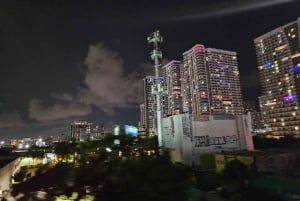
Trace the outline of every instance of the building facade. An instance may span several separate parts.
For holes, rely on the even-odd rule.
[[[144,128],[140,128],[140,130],[145,130],[146,134],[146,135],[151,136],[156,135],[156,102],[155,95],[152,93],[154,84],[155,84],[155,76],[146,76],[143,80],[143,98],[144,100],[143,105],[140,106],[140,110],[141,116],[140,118],[141,126],[144,126]],[[161,85],[163,84],[161,79]]]
[[[145,104],[143,103],[141,104],[140,105],[140,115],[139,128],[146,128],[146,119],[145,108]]]
[[[251,131],[251,119],[250,115],[209,115],[209,121],[194,121],[192,116],[189,114],[181,114],[179,115],[174,115],[163,119],[163,143],[164,147],[169,148],[171,159],[174,162],[180,162],[188,165],[201,164],[201,156],[208,154],[219,153],[225,151],[231,151],[242,150],[253,151],[254,149]]]
[[[90,123],[86,121],[74,121],[70,126],[70,135],[72,140],[81,141],[83,141],[97,139],[101,138],[101,137],[104,133],[104,126],[101,124],[96,124]]]
[[[2,197],[3,199],[3,194],[4,192],[8,193],[11,188],[11,187],[14,182],[14,176],[20,169],[20,158],[19,158],[15,156],[9,156],[5,155],[7,156],[0,156],[0,201]]]
[[[299,104],[300,90],[300,42],[299,38],[300,30],[300,17],[298,20],[279,27],[261,36],[257,37],[254,41],[255,45],[260,81],[262,89],[261,107],[265,110],[263,116],[266,124],[270,126],[272,130],[272,134],[277,136],[288,135],[290,134],[299,136],[300,116]]]
[[[188,112],[194,116],[194,118],[202,120],[208,120],[210,114],[228,114],[239,115],[244,113],[241,89],[239,75],[237,60],[237,53],[235,52],[210,48],[205,48],[205,46],[197,44],[189,50],[183,53],[182,84],[183,88],[182,89],[183,102],[186,104]]]
[[[164,80],[163,85],[163,116],[165,117],[178,114],[181,114],[183,109],[182,97],[181,88],[181,61],[180,61],[173,60],[166,64],[166,65],[162,66],[162,79]]]

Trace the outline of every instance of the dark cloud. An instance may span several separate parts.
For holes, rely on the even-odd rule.
[[[0,114],[0,128],[13,127],[17,127],[24,126],[24,122],[21,117],[19,113],[15,112],[11,112],[13,113],[4,113]]]
[[[87,106],[82,104],[78,104],[70,102],[64,104],[56,103],[49,107],[44,106],[41,100],[35,99],[34,99],[30,101],[29,107],[30,117],[42,123],[48,123],[54,121],[68,119],[72,117],[76,117],[85,116],[91,113],[91,108]]]

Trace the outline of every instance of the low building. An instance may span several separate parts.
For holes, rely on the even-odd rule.
[[[241,162],[248,167],[254,168],[257,172],[264,173],[270,173],[280,175],[300,175],[300,150],[272,149],[270,150],[265,150],[249,152],[242,151],[232,152],[226,152],[215,154],[215,158],[216,170],[219,173],[223,171],[228,163],[233,160],[237,160]]]
[[[181,114],[163,118],[163,146],[170,150],[171,160],[174,162],[180,162],[189,165],[200,165],[201,161],[201,155],[216,153],[219,153],[223,151],[227,151],[246,150],[250,151],[254,150],[251,131],[251,119],[249,115],[210,115],[208,121],[195,121],[191,115],[187,114]]]

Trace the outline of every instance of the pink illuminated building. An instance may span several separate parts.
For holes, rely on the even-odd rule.
[[[182,84],[183,107],[185,111],[195,116],[193,117],[205,120],[205,118],[212,114],[228,114],[237,115],[245,113],[244,112],[241,91],[237,59],[237,53],[235,52],[211,48],[207,48],[203,45],[198,44],[187,51],[183,53]]]

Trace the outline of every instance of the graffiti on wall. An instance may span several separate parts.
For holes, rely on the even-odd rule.
[[[207,135],[205,136],[196,136],[194,137],[195,141],[195,147],[206,147],[214,145],[219,145],[232,144],[237,143],[237,136],[235,135],[229,136],[211,137]]]

